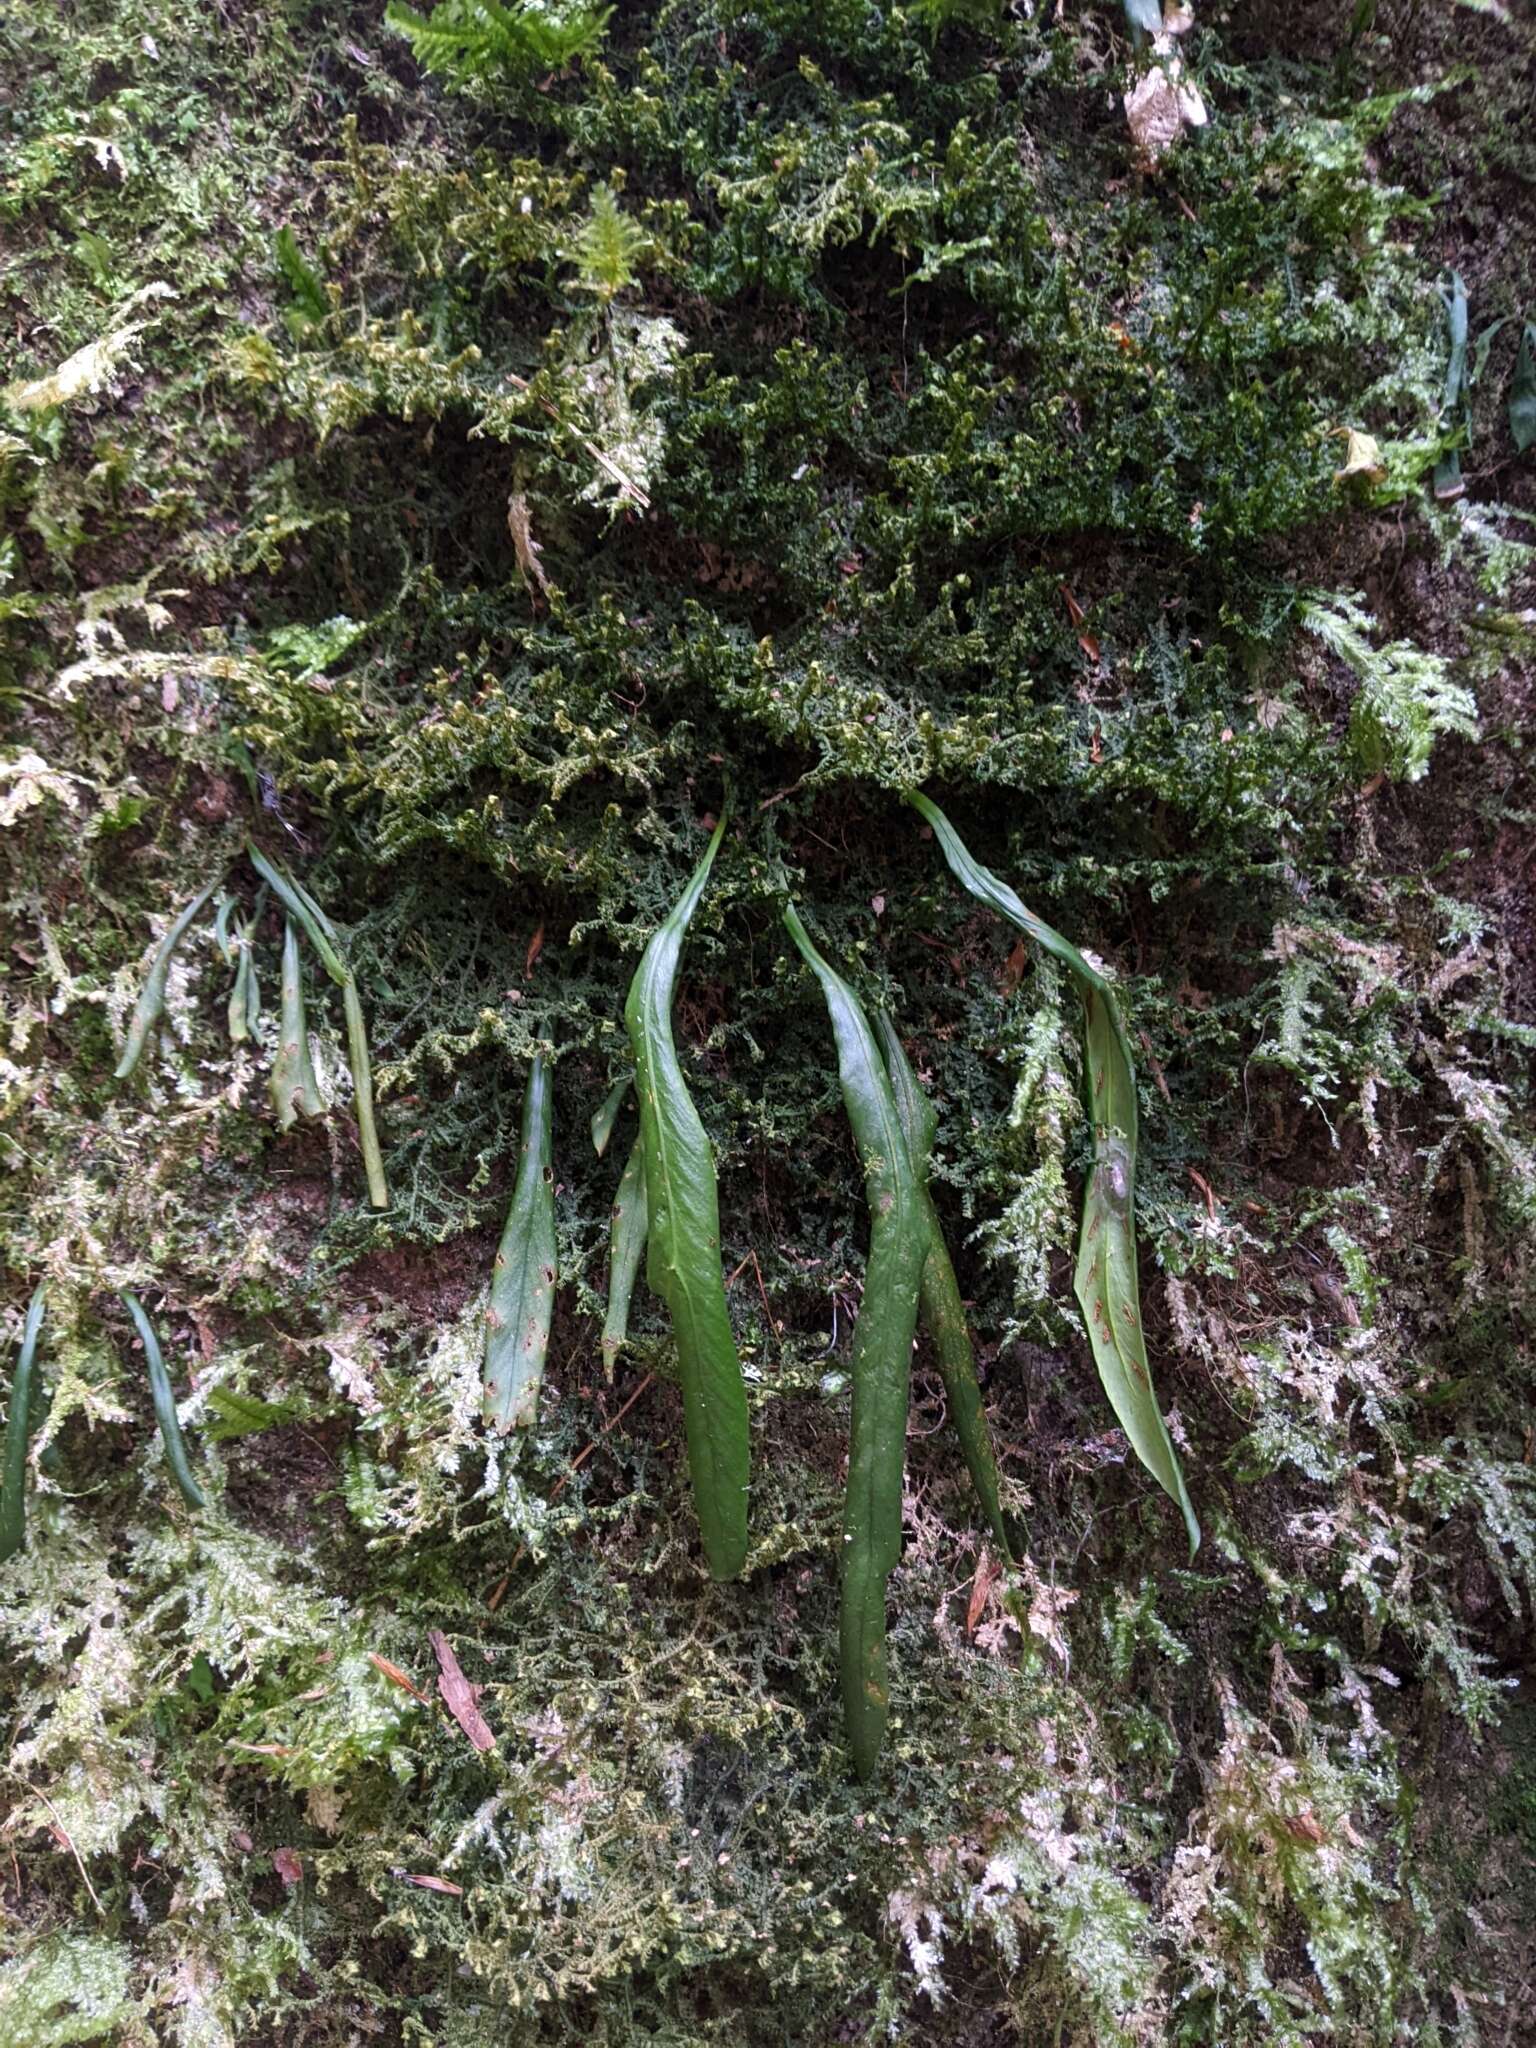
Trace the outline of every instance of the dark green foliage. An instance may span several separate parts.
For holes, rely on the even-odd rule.
[[[1001,1508],[999,1471],[978,1384],[975,1356],[960,1290],[929,1186],[932,1148],[939,1119],[920,1086],[888,1015],[880,1011],[875,1019],[894,1103],[920,1192],[926,1238],[919,1297],[921,1320],[932,1342],[952,1424],[990,1530],[1003,1558],[1011,1561],[1013,1553]]]
[[[530,1063],[522,1110],[517,1173],[511,1204],[493,1265],[487,1321],[484,1373],[484,1419],[499,1434],[534,1426],[537,1417],[557,1281],[552,1151],[553,1081],[546,1057],[537,1053]]]
[[[1521,326],[1521,337],[1514,372],[1509,386],[1508,403],[1509,426],[1517,451],[1524,454],[1536,439],[1536,328],[1528,321]]]
[[[42,1402],[36,1376],[38,1343],[46,1309],[46,1284],[40,1281],[28,1306],[10,1382],[3,1468],[0,1474],[0,1565],[6,1562],[24,1545],[25,1537],[28,1448]]]
[[[124,1291],[122,1298],[143,1351],[156,1418],[168,1466],[178,1489],[189,1507],[201,1510],[206,1504],[202,1491],[193,1475],[186,1444],[180,1425],[175,1396],[155,1329],[136,1296]]]
[[[654,0],[617,10],[581,62],[425,76],[381,9],[14,0],[0,14],[8,391],[93,353],[95,388],[0,416],[0,854],[8,949],[0,1120],[12,1331],[47,1272],[49,1412],[32,1439],[27,1547],[0,1574],[9,1758],[1,2008],[18,2028],[201,2048],[270,2041],[763,2048],[835,2040],[942,2048],[1367,2041],[1461,2048],[1519,2026],[1532,1897],[1518,1832],[1531,1735],[1513,1694],[1532,1582],[1529,820],[1529,478],[1503,417],[1533,275],[1529,25],[1464,7],[1198,7],[1178,50],[1212,112],[1151,174],[1137,170],[1120,100],[1143,66],[1120,6],[928,9],[860,0]],[[994,1584],[931,1337],[914,1351],[901,1554],[886,1587],[892,1704],[877,1780],[848,1782],[835,1648],[850,1349],[869,1236],[819,996],[781,936],[782,876],[867,1006],[889,1008],[940,1124],[929,1182],[969,1327],[1018,1573]],[[748,1569],[720,1588],[702,1570],[666,1307],[637,1287],[609,1388],[599,1338],[626,1111],[601,1161],[583,1129],[628,1061],[622,991],[677,895],[727,771],[736,821],[682,955],[672,1011],[677,1055],[718,1167],[720,1269],[756,1444]],[[900,795],[914,785],[1115,985],[1140,1083],[1140,1297],[1162,1405],[1202,1504],[1201,1571],[1106,1407],[1071,1296],[1077,1189],[1092,1166],[1072,984],[955,888]],[[111,1083],[153,933],[219,869],[256,916],[239,844],[252,831],[344,925],[368,1024],[391,1209],[367,1209],[345,1115],[277,1134],[266,1100],[281,922],[261,911],[262,1036],[228,1042],[228,966],[189,932],[132,1084]],[[523,1079],[536,1051],[559,1058],[555,1303],[541,1422],[511,1457],[480,1423],[486,1273],[510,1203]],[[182,1512],[109,1301],[153,1275],[209,1507]],[[1439,506],[1447,264],[1467,284],[1472,413],[1462,499]],[[499,1738],[489,1762],[369,1657],[434,1693],[429,1630],[448,1634]],[[308,323],[273,252],[286,222],[329,310]],[[342,1017],[309,983],[318,1077],[342,1080]],[[1383,478],[1339,477],[1351,429],[1376,441]]]
[[[876,1768],[890,1705],[886,1633],[887,1582],[900,1557],[910,1365],[930,1236],[923,1195],[880,1050],[857,997],[814,947],[793,903],[785,903],[784,922],[795,944],[821,986],[832,1024],[843,1101],[863,1171],[869,1211],[870,1248],[851,1357],[852,1399],[841,1562],[840,1663],[845,1724],[858,1775],[867,1780]]]
[[[694,1497],[709,1568],[717,1578],[734,1577],[746,1558],[750,1459],[748,1412],[742,1373],[722,1281],[720,1228],[714,1156],[677,1057],[671,1020],[681,947],[715,861],[726,823],[722,815],[689,882],[652,937],[631,981],[624,1014],[633,1056],[646,1196],[646,1269],[649,1286],[667,1305],[676,1342]]]

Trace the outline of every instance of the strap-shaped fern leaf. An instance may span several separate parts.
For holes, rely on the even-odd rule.
[[[1074,1289],[1086,1323],[1101,1382],[1138,1458],[1181,1509],[1193,1556],[1200,1540],[1200,1530],[1177,1457],[1153,1390],[1141,1323],[1134,1221],[1134,1187],[1138,1137],[1137,1091],[1128,1042],[1109,984],[1065,938],[1027,909],[1013,890],[974,859],[942,811],[926,797],[914,792],[909,799],[933,829],[952,872],[970,893],[1065,964],[1074,978],[1084,1009],[1085,1090],[1093,1127],[1094,1153],[1085,1191]]]

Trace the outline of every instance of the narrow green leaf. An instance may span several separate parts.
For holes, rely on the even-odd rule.
[[[247,855],[258,874],[277,896],[291,916],[298,921],[315,947],[328,974],[337,985],[344,987],[351,977],[351,971],[334,928],[319,905],[276,858],[266,855],[253,841],[247,841]]]
[[[1446,377],[1442,402],[1442,422],[1457,422],[1464,440],[1467,422],[1468,378],[1468,302],[1466,286],[1458,272],[1450,272],[1448,282],[1441,287],[1441,296],[1446,308],[1449,345]],[[1437,500],[1451,501],[1464,495],[1465,486],[1461,471],[1461,453],[1459,445],[1446,452],[1435,465],[1431,487]]]
[[[46,1284],[39,1282],[29,1303],[11,1386],[4,1454],[3,1483],[0,1487],[0,1564],[22,1549],[25,1539],[27,1454],[30,1437],[41,1406],[35,1381],[36,1353],[46,1305]]]
[[[371,1207],[382,1210],[389,1208],[389,1196],[375,1120],[371,1064],[364,1017],[353,974],[333,925],[318,904],[275,858],[265,854],[249,840],[246,850],[254,868],[308,935],[330,977],[342,990],[350,1067],[353,1083],[360,1147],[363,1154]]]
[[[259,1026],[259,994],[255,974],[253,950],[254,924],[249,926],[235,943],[235,977],[228,1003],[227,1019],[229,1035],[232,1045],[256,1038]]]
[[[1086,1323],[1101,1381],[1139,1459],[1182,1510],[1193,1556],[1201,1531],[1151,1383],[1140,1316],[1134,1220],[1134,1188],[1138,1141],[1138,1109],[1134,1070],[1124,1029],[1108,983],[1070,943],[1026,909],[1013,890],[973,859],[942,811],[925,796],[913,792],[909,800],[932,827],[951,870],[970,893],[1069,966],[1083,1004],[1085,1085],[1095,1150],[1086,1186],[1074,1289]]]
[[[348,1045],[348,1061],[354,1088],[354,1101],[371,1207],[380,1210],[388,1209],[390,1201],[375,1119],[371,1062],[362,1007],[355,983],[349,975],[343,986],[343,1006]]]
[[[673,1038],[670,1012],[682,942],[707,881],[725,826],[724,813],[690,882],[646,949],[629,989],[624,1016],[634,1054],[649,1224],[648,1283],[668,1308],[677,1344],[691,1477],[706,1558],[716,1578],[734,1577],[746,1558],[750,1436],[745,1386],[730,1321],[721,1268],[717,1189],[712,1150],[683,1077]]]
[[[933,1343],[949,1415],[989,1527],[1004,1559],[1014,1562],[1001,1507],[998,1467],[978,1383],[974,1352],[960,1291],[928,1183],[930,1158],[938,1116],[920,1086],[889,1017],[882,1010],[875,1018],[897,1112],[920,1189],[927,1239],[920,1294],[920,1317]]]
[[[124,1291],[121,1298],[129,1313],[144,1350],[154,1407],[169,1467],[179,1490],[188,1504],[196,1510],[204,1507],[204,1497],[191,1469],[186,1443],[181,1430],[174,1394],[155,1330],[141,1304],[133,1293]]]
[[[548,1346],[556,1282],[556,1246],[552,1162],[552,1090],[547,1065],[541,1053],[532,1059],[522,1112],[519,1163],[511,1205],[494,1265],[487,1322],[484,1400],[484,1420],[499,1433],[534,1426]]]
[[[1536,440],[1536,323],[1524,323],[1508,397],[1509,424],[1517,451],[1525,453]]]
[[[279,1039],[273,1061],[269,1086],[280,1130],[286,1133],[298,1116],[313,1117],[323,1114],[324,1106],[315,1077],[309,1044],[297,931],[292,919],[285,919],[281,979]]]
[[[130,1076],[142,1054],[150,1032],[162,1014],[169,969],[177,947],[195,918],[220,886],[221,877],[215,877],[192,899],[167,928],[154,953],[149,973],[135,1009],[122,1055],[114,1076],[120,1080]]]
[[[226,965],[234,965],[236,960],[235,944],[230,935],[230,920],[235,907],[234,899],[225,890],[221,889],[216,902],[215,931],[215,943]]]
[[[619,1113],[633,1083],[633,1075],[626,1075],[612,1087],[591,1120],[591,1131],[594,1147],[598,1157],[603,1156],[610,1141]]]
[[[886,1582],[900,1557],[906,1435],[911,1361],[922,1277],[931,1242],[920,1189],[885,1065],[858,999],[812,944],[793,904],[786,901],[783,920],[801,954],[820,982],[831,1018],[844,1103],[864,1169],[870,1220],[870,1248],[853,1348],[849,1467],[843,1529],[840,1640],[845,1723],[858,1775],[867,1779],[875,1769],[889,1711],[885,1608]]]
[[[637,1136],[620,1179],[611,1219],[608,1301],[602,1337],[602,1354],[606,1376],[611,1380],[619,1352],[626,1340],[629,1310],[646,1243],[648,1226],[643,1141]]]

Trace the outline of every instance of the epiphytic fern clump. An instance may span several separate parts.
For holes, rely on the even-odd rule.
[[[228,1031],[232,1045],[259,1038],[261,1015],[254,942],[269,889],[283,906],[279,1030],[272,1057],[270,1087],[279,1129],[286,1132],[297,1118],[323,1115],[325,1103],[315,1070],[306,1013],[299,932],[308,938],[328,975],[342,990],[348,1061],[370,1204],[383,1211],[390,1203],[375,1118],[371,1059],[360,995],[338,933],[320,906],[279,861],[248,841],[245,854],[262,883],[253,912],[236,938],[230,931],[234,907],[227,895],[219,903],[213,936],[223,958],[236,967],[228,1004]],[[116,1071],[118,1080],[131,1077],[163,1012],[171,963],[201,911],[220,888],[222,875],[208,882],[171,922],[155,950]]]

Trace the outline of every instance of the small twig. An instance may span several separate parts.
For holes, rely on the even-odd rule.
[[[549,1497],[548,1505],[553,1507],[575,1474],[654,1382],[655,1374],[648,1372],[616,1413],[573,1460],[567,1473],[558,1480]],[[511,1575],[527,1554],[526,1544],[520,1546],[512,1561],[511,1568],[489,1595],[487,1604],[493,1613],[500,1603]]]
[[[46,1793],[32,1786],[16,1772],[7,1767],[7,1773],[31,1795],[39,1799],[52,1816],[56,1829],[73,1856],[92,1901],[101,1917],[105,1918],[104,1909],[92,1883],[85,1864],[57,1809]]]
[[[583,448],[596,463],[644,510],[650,509],[650,500],[646,493],[630,479],[597,446],[577,433]],[[564,426],[570,425],[550,400],[535,393],[537,403],[556,424]],[[528,381],[513,373],[506,372],[507,381],[523,392],[530,393],[532,388]]]
[[[755,1250],[750,1250],[726,1281],[727,1288],[733,1285],[744,1269],[750,1262],[756,1275],[770,1334],[774,1335],[778,1334],[778,1327],[773,1316],[759,1262]]]
[[[803,785],[805,777],[802,778],[794,784],[780,790],[759,804],[758,809],[760,813],[764,811],[797,792]]]
[[[1164,1100],[1171,1103],[1171,1096],[1163,1070],[1155,1055],[1149,1034],[1143,1029],[1138,1031],[1138,1036],[1145,1052],[1150,1070]]]

